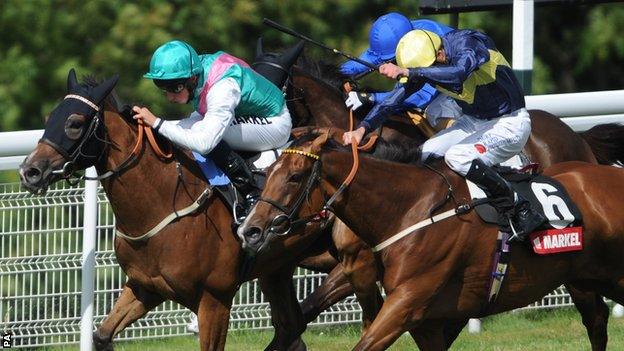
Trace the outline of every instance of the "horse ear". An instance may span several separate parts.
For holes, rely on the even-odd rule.
[[[296,139],[300,137],[305,134],[311,133],[311,132],[317,128],[310,126],[304,126],[302,127],[293,128],[291,131],[291,135]]]
[[[290,68],[296,61],[300,55],[304,47],[305,42],[303,41],[299,41],[299,43],[295,45],[282,54],[280,58],[283,67],[288,68]]]
[[[264,53],[263,52],[263,44],[262,37],[259,37],[257,41],[256,50],[256,59],[263,57]]]
[[[119,78],[119,74],[115,74],[110,78],[103,82],[93,89],[92,96],[93,100],[99,105],[110,93],[115,86]]]
[[[321,150],[322,146],[334,135],[332,128],[317,128],[317,129],[312,132],[319,132],[320,134],[312,143],[311,148],[311,152],[313,153],[317,153]]]
[[[76,74],[74,68],[71,68],[68,74],[67,83],[67,88],[68,92],[70,92],[74,90],[74,88],[78,86],[78,82],[76,76]]]

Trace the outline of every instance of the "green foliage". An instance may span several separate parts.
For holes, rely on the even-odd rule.
[[[259,36],[264,36],[266,50],[274,51],[297,42],[295,38],[263,25],[261,20],[266,17],[277,21],[327,45],[357,55],[367,47],[368,31],[375,18],[388,11],[399,11],[413,18],[418,17],[418,2],[406,0],[397,1],[333,0],[322,1],[268,0],[263,1],[245,0],[214,1],[210,0],[142,0],[130,2],[119,0],[95,0],[89,1],[67,0],[5,0],[0,2],[0,86],[0,131],[43,128],[42,119],[65,93],[67,71],[74,66],[79,75],[94,74],[102,79],[116,72],[122,75],[117,89],[123,101],[150,106],[158,115],[179,117],[190,112],[190,106],[179,106],[168,103],[149,81],[142,78],[154,49],[164,42],[176,38],[188,41],[201,53],[224,50],[249,61],[253,61],[255,42]],[[620,34],[624,29],[624,7],[618,4],[602,4],[593,6],[566,5],[556,6],[537,6],[535,12],[536,26],[534,91],[541,93],[619,89],[624,79],[624,66],[618,64],[624,57],[624,38]],[[491,35],[507,58],[511,59],[512,15],[510,10],[460,14],[460,28],[479,28]],[[310,56],[332,62],[341,62],[342,58],[308,44],[306,51]],[[375,75],[364,83],[385,89],[391,84]],[[449,24],[449,15],[427,17]],[[561,6],[570,7],[563,12]]]

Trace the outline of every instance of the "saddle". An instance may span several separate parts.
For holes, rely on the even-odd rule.
[[[580,225],[582,224],[582,215],[562,185],[554,179],[540,174],[535,174],[522,172],[509,167],[501,166],[494,167],[502,177],[506,179],[517,193],[529,202],[531,208],[537,211],[544,216],[547,220],[538,230],[560,229]],[[476,211],[484,222],[497,224],[499,218],[496,210],[490,205],[485,202],[474,207]],[[473,201],[486,198],[485,193],[477,186],[473,183],[467,180],[467,184]]]

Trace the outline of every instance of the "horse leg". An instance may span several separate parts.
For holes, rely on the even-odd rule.
[[[609,315],[609,309],[601,296],[594,292],[582,291],[567,283],[566,288],[570,295],[577,309],[582,317],[582,321],[587,331],[588,336],[590,340],[592,351],[601,351],[606,350],[608,337],[607,332],[607,326]]]
[[[453,338],[449,343],[447,339],[446,332],[447,324],[441,321],[427,321],[426,325],[422,325],[409,331],[410,334],[416,343],[420,351],[434,351],[447,350],[452,342],[457,336],[459,332]],[[461,328],[459,330],[461,333]]]
[[[199,327],[199,338],[201,350],[205,351],[224,350],[226,339],[229,322],[232,296],[222,298],[218,298],[207,292],[202,295],[197,311]]]
[[[443,327],[443,336],[445,341],[446,349],[450,349],[451,346],[463,329],[468,322],[468,320],[464,319],[463,320],[447,321],[446,322]]]
[[[147,290],[140,286],[127,282],[124,286],[121,294],[115,303],[112,310],[110,311],[100,327],[93,333],[93,339],[96,350],[113,350],[112,339],[127,326],[138,319],[142,317],[149,311],[164,301],[164,297],[160,295]]]
[[[413,299],[414,294],[407,290],[401,288],[388,295],[379,313],[371,325],[363,334],[360,340],[353,350],[365,350],[370,351],[385,350],[397,340],[405,331],[420,327],[420,325],[410,325],[413,320],[416,301],[423,301],[426,299]],[[417,332],[416,337],[417,343],[422,341]],[[422,312],[421,310],[417,319],[422,319]]]
[[[343,272],[351,284],[358,300],[362,308],[363,331],[366,331],[375,318],[383,303],[383,299],[376,284],[377,279],[379,275],[374,255],[368,246],[358,237],[342,222],[336,219],[332,233],[332,237],[336,246],[341,263]]]
[[[328,275],[323,281],[321,285],[316,288],[301,304],[301,308],[306,324],[311,322],[317,318],[320,314],[331,306],[353,293],[353,288],[351,284],[343,273],[343,268],[341,265],[337,265]]]
[[[264,350],[278,350],[299,351],[308,349],[300,336],[306,330],[306,325],[297,299],[296,294],[292,280],[292,276],[294,272],[294,267],[288,267],[268,275],[264,275],[258,278],[258,281],[263,293],[269,302],[271,310],[271,318],[275,333],[272,341]]]

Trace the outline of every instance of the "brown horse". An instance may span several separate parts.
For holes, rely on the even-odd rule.
[[[620,191],[624,180],[624,171],[616,168],[577,162],[555,165],[546,172],[564,185],[583,215],[585,239],[584,251],[536,257],[524,244],[513,244],[510,270],[498,300],[491,306],[487,306],[487,293],[491,264],[490,253],[494,251],[497,227],[482,222],[473,212],[451,218],[422,229],[384,249],[377,257],[383,268],[383,285],[387,293],[387,298],[378,316],[355,348],[359,350],[381,350],[387,348],[405,331],[411,331],[422,349],[440,350],[447,347],[444,336],[445,326],[465,319],[517,308],[537,300],[561,284],[571,283],[588,291],[602,294],[620,303],[624,302],[624,266],[619,258],[623,254],[624,234],[624,221],[618,217],[617,209],[624,205],[624,199],[611,195]],[[447,183],[428,168],[387,162],[364,157],[360,159],[360,169],[350,187],[333,205],[334,212],[370,246],[374,246],[406,227],[427,218],[430,208],[446,196]],[[342,131],[325,131],[300,140],[296,147],[305,154],[285,154],[271,167],[262,197],[287,204],[295,197],[311,195],[315,193],[334,194],[351,168],[351,154],[324,147],[331,144],[338,145]],[[282,213],[279,207],[260,201],[240,229],[238,235],[253,231],[269,231],[274,218]],[[435,167],[448,179],[458,199],[469,198],[464,180],[439,162]],[[318,184],[303,188],[299,179],[320,177]],[[320,156],[319,161],[305,155]],[[453,208],[451,203],[440,211]]]
[[[164,301],[173,300],[197,313],[200,327],[199,339],[202,350],[220,350],[224,348],[232,299],[243,280],[240,274],[244,255],[231,228],[232,217],[224,201],[217,195],[204,196],[207,186],[201,171],[189,154],[173,148],[173,159],[163,160],[144,142],[138,141],[142,130],[120,107],[111,92],[116,82],[116,78],[98,84],[91,80],[79,85],[72,69],[68,78],[68,95],[52,112],[46,126],[43,138],[20,167],[21,183],[33,193],[43,193],[50,184],[70,175],[72,168],[82,169],[94,165],[101,176],[101,181],[115,215],[117,230],[135,238],[147,232],[172,212],[182,210],[196,201],[201,205],[196,211],[171,222],[156,235],[144,240],[134,240],[116,237],[115,251],[118,262],[128,278],[120,296],[105,320],[93,335],[97,350],[112,350],[112,339],[127,326]],[[284,248],[293,255],[259,258],[246,279],[259,278],[261,289],[270,302],[276,335],[268,350],[304,350],[305,346],[299,337],[305,327],[291,279],[295,264],[305,256],[321,234],[318,224],[312,223],[311,235],[296,236],[284,242]],[[138,153],[131,152],[136,144]]]
[[[596,157],[602,164],[611,164],[624,159],[624,128],[617,125],[601,125],[579,134],[575,133],[558,118],[544,111],[531,110],[532,126],[533,131],[523,153],[533,162],[539,163],[541,169],[559,162],[577,160],[596,163]],[[374,317],[380,304],[379,296],[376,292],[376,278],[373,254],[365,244],[361,241],[345,226],[340,224],[334,228],[333,237],[342,265],[334,267],[325,281],[301,305],[307,322],[312,321],[324,310],[355,291],[363,308],[363,320],[366,327]],[[290,108],[302,120],[314,125],[336,126],[347,129],[348,119],[339,87],[344,78],[340,76],[335,67],[314,65],[310,66],[310,62],[306,62],[305,69],[295,69],[291,79],[289,94]],[[607,341],[606,326],[608,318],[608,309],[601,297],[593,293],[586,293],[567,285],[569,291],[577,308],[581,314],[594,350],[605,350]],[[395,116],[382,131],[383,137],[415,148],[427,139],[403,116]],[[313,269],[325,264],[325,269],[332,267],[338,263],[332,256],[326,255],[322,259],[306,266]],[[448,331],[449,343],[460,333],[462,324],[458,323],[459,328],[454,331]],[[361,118],[363,114],[359,113],[357,117]]]

